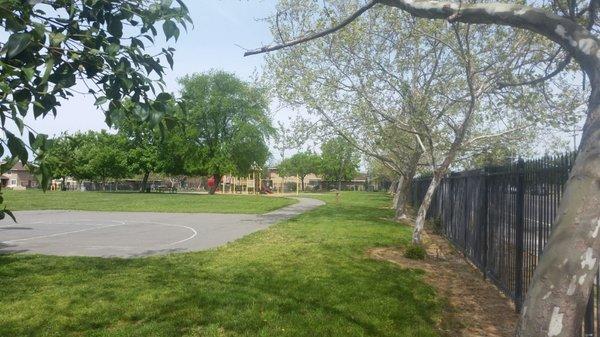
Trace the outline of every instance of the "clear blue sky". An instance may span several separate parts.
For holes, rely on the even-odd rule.
[[[175,66],[173,71],[168,71],[166,76],[167,90],[173,92],[178,91],[176,79],[186,74],[207,71],[211,69],[220,69],[232,72],[244,79],[250,80],[255,73],[260,73],[263,62],[263,56],[243,57],[244,50],[239,46],[251,49],[271,42],[271,36],[266,23],[259,20],[273,14],[276,0],[187,0],[186,3],[189,7],[195,27],[182,35],[177,43],[168,43],[177,49],[175,56]],[[28,119],[27,123],[37,131],[51,135],[55,135],[65,131],[69,132],[106,129],[103,113],[95,108],[93,97],[77,95],[64,103],[58,110],[58,115],[56,119],[51,116],[39,120]],[[284,111],[277,114],[276,119],[288,119],[284,115],[291,113]]]

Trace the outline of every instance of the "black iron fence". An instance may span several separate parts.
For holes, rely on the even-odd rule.
[[[442,234],[450,241],[504,293],[514,301],[516,308],[520,308],[538,262],[552,230],[552,226],[569,172],[574,162],[575,153],[527,161],[520,161],[507,165],[450,174],[444,178],[433,198],[428,214],[428,219],[437,219]],[[600,312],[594,310],[600,302],[600,292],[597,287],[590,299],[584,325],[584,336],[600,336],[600,319],[594,319]],[[414,181],[412,195],[413,205],[418,208],[432,178],[419,178]]]

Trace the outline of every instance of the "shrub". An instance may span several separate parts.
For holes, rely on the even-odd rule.
[[[407,248],[404,254],[405,257],[409,259],[418,260],[424,260],[427,254],[425,249],[422,245],[412,244],[407,247]]]

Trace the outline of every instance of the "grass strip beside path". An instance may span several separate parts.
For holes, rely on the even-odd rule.
[[[65,192],[55,191],[45,193],[40,190],[33,190],[19,191],[6,190],[2,191],[7,208],[13,211],[28,210],[67,210],[102,211],[158,212],[189,213],[224,213],[257,214],[266,213],[298,202],[293,199],[269,197],[256,195],[215,195],[155,193],[120,192],[77,192],[69,191]]]
[[[113,259],[12,255],[0,255],[0,336],[239,336],[393,336],[420,337],[439,336],[436,326],[444,304],[436,295],[433,289],[422,282],[422,271],[400,268],[390,263],[371,259],[365,253],[369,248],[405,244],[410,241],[410,229],[388,220],[394,215],[385,207],[389,202],[387,195],[372,193],[342,193],[340,204],[335,204],[333,195],[318,196],[329,204],[214,250],[137,259]]]

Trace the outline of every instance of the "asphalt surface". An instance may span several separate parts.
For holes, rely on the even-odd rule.
[[[299,202],[272,212],[260,215],[199,213],[194,214],[174,213],[65,211],[27,211],[15,212],[18,224],[6,219],[0,222],[0,253],[23,253],[68,256],[123,257],[129,258],[171,253],[197,251],[213,248],[235,240],[256,231],[264,229],[275,223],[295,216],[324,204],[321,200],[307,198],[297,198]]]

